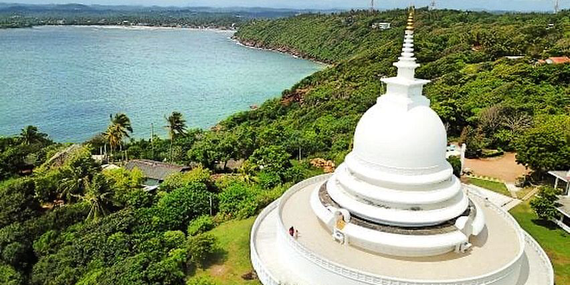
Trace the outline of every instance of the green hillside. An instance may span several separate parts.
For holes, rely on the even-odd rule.
[[[566,125],[570,111],[570,65],[536,64],[539,59],[570,54],[570,12],[555,15],[535,14],[515,14],[495,15],[484,13],[449,11],[428,11],[424,9],[417,13],[415,44],[417,59],[422,65],[417,71],[417,77],[432,80],[426,87],[425,94],[432,102],[432,108],[438,113],[449,128],[450,136],[459,138],[468,143],[471,156],[480,155],[483,148],[516,149],[516,141],[528,132],[547,124],[561,126]],[[381,13],[358,12],[329,15],[304,15],[293,18],[270,21],[256,21],[240,29],[235,37],[250,45],[292,52],[312,58],[333,63],[332,67],[307,78],[283,93],[283,98],[267,102],[259,110],[237,114],[221,124],[228,130],[251,126],[262,132],[272,129],[280,130],[280,142],[293,153],[295,144],[301,144],[306,154],[316,153],[331,158],[343,157],[343,151],[348,150],[355,125],[362,114],[384,90],[379,78],[396,75],[392,63],[396,61],[401,49],[406,13],[400,10]],[[391,22],[393,29],[385,30],[371,29],[374,22]],[[570,158],[566,148],[563,160],[552,163],[552,167],[568,166]],[[519,59],[508,59],[504,56],[524,56]],[[568,143],[560,140],[560,146]]]

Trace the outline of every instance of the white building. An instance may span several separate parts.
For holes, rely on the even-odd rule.
[[[537,243],[527,234],[507,212],[492,204],[482,194],[464,187],[452,173],[452,168],[446,160],[447,135],[442,121],[429,106],[430,101],[422,95],[422,87],[430,81],[414,78],[417,65],[414,57],[412,12],[410,16],[401,56],[395,66],[399,68],[397,77],[382,79],[387,85],[387,93],[378,98],[377,104],[366,112],[356,127],[353,150],[333,174],[314,177],[294,186],[261,213],[253,226],[251,238],[251,260],[262,284],[352,285],[363,284],[404,285],[410,284],[451,285],[554,285],[553,269],[547,256]],[[291,227],[298,231],[298,236],[288,234]]]
[[[554,220],[554,222],[567,232],[570,233],[570,170],[566,171],[558,170],[560,171],[549,171],[548,173],[555,178],[554,188],[558,189],[562,191],[558,201],[559,205],[556,209],[561,213],[558,219]]]
[[[376,23],[373,23],[371,27],[374,29],[386,30],[391,28],[391,23],[385,22],[380,22]]]

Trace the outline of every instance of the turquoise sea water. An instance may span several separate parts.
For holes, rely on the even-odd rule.
[[[112,113],[125,112],[131,119],[135,137],[149,137],[152,122],[157,133],[164,134],[165,116],[174,111],[183,112],[190,127],[208,128],[231,114],[280,95],[281,91],[290,87],[304,77],[325,67],[316,63],[273,52],[251,49],[238,45],[230,39],[231,32],[181,29],[129,29],[117,27],[57,27],[49,26],[30,29],[16,29],[0,30],[0,135],[17,134],[24,125],[35,125],[58,141],[81,142],[104,130]]]

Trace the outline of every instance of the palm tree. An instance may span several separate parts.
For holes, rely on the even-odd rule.
[[[61,170],[62,178],[58,186],[58,199],[63,199],[67,201],[65,202],[70,202],[72,198],[78,193],[82,193],[84,189],[85,180],[88,180],[88,177],[82,173],[79,168],[71,167],[66,167]]]
[[[98,219],[108,214],[109,212],[108,208],[112,203],[112,197],[113,193],[110,188],[105,178],[102,174],[96,174],[91,180],[87,179],[84,180],[85,195],[81,196],[77,195],[72,195],[84,201],[87,201],[90,205],[90,210],[86,220],[94,219]]]
[[[170,157],[171,163],[173,160],[173,141],[177,136],[186,134],[186,121],[183,116],[180,112],[173,112],[169,117],[165,117],[168,124],[164,127],[168,129],[169,137],[171,141],[170,148]]]
[[[119,113],[114,115],[110,115],[110,124],[107,129],[104,135],[111,148],[111,156],[113,155],[113,151],[117,146],[122,147],[122,142],[125,137],[128,138],[133,131],[130,120],[125,113]]]
[[[29,125],[21,130],[20,137],[22,143],[26,145],[30,145],[36,143],[42,142],[46,139],[48,135],[44,133],[39,132],[38,128],[34,126]]]

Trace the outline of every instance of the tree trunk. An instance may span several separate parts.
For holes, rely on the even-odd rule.
[[[173,161],[173,137],[171,137],[170,150],[170,160],[172,164]]]

